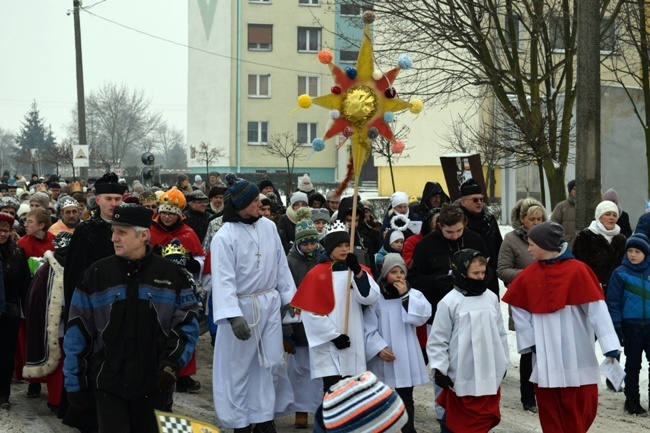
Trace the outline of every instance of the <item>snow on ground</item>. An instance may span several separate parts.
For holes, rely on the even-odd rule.
[[[25,395],[27,388],[27,383],[14,383],[12,387],[11,401],[13,405],[10,411],[0,411],[0,433],[73,433],[77,431],[63,425],[47,408],[45,395],[35,400],[27,399]],[[523,411],[520,401],[519,386],[519,356],[516,349],[515,333],[508,330],[508,340],[510,349],[511,365],[502,386],[501,409],[502,421],[493,431],[503,433],[515,433],[542,432],[537,415]],[[197,362],[199,373],[194,377],[204,385],[201,390],[194,394],[176,394],[175,412],[216,424],[212,399],[212,349],[208,334],[201,336],[197,349]],[[645,417],[636,417],[625,414],[623,409],[624,394],[607,391],[603,377],[599,389],[599,401],[598,414],[590,432],[601,433],[637,433],[643,431],[650,431],[650,420]],[[416,429],[421,433],[439,432],[433,409],[433,387],[429,384],[415,388],[414,396],[416,403]],[[276,420],[277,429],[279,433],[295,432],[292,415]],[[648,373],[642,373],[640,386],[642,406],[648,408]],[[507,304],[502,304],[503,318],[507,318]],[[604,359],[597,344],[596,351],[600,362]],[[503,235],[510,231],[510,227],[502,226],[501,231]],[[622,354],[621,363],[625,363],[625,358]],[[645,371],[649,365],[644,361]],[[506,290],[502,287],[502,293]]]

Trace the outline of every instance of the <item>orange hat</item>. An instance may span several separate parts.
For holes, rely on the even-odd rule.
[[[186,201],[185,197],[182,192],[175,187],[173,188],[163,193],[161,196],[160,195],[158,213],[165,212],[176,214],[182,217],[183,210],[186,206]]]

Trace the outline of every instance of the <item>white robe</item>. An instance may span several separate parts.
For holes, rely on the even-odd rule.
[[[261,218],[253,225],[238,223],[226,223],[213,238],[211,245],[211,256],[214,322],[219,325],[214,348],[213,375],[213,392],[216,415],[222,425],[229,428],[242,428],[251,424],[272,420],[277,416],[291,412],[294,398],[284,366],[280,307],[290,302],[296,290],[275,224],[266,218]],[[249,324],[252,336],[246,341],[237,340],[227,319],[243,315]],[[257,252],[261,254],[258,268]]]
[[[512,306],[512,313],[515,323],[518,353],[529,353],[532,346],[536,346],[536,352],[533,356],[533,369],[530,380],[542,388],[575,387],[599,383],[600,379],[599,365],[595,353],[595,337],[597,336],[602,352],[606,353],[620,348],[619,341],[611,320],[605,301],[600,300],[584,304],[569,306],[549,314],[533,314],[520,308]]]
[[[431,369],[437,369],[443,374],[448,375],[454,384],[453,389],[457,396],[474,396],[495,395],[509,366],[509,349],[498,297],[488,289],[480,296],[465,296],[454,288],[439,302],[427,344],[427,351]]]
[[[374,373],[381,381],[394,388],[403,388],[415,386],[427,383],[429,378],[424,359],[417,337],[415,327],[422,325],[431,317],[432,311],[431,305],[420,291],[411,288],[409,292],[408,312],[403,308],[401,299],[392,299],[388,300],[381,297],[379,301],[365,310],[364,314],[366,338],[366,350],[368,369]],[[387,347],[392,351],[395,357],[394,362],[385,362],[377,356],[380,351]]]
[[[290,383],[294,392],[295,402],[294,404],[296,412],[302,412],[315,413],[323,400],[323,381],[320,379],[311,379],[311,365],[309,353],[309,348],[306,346],[295,346],[296,354],[287,354],[287,370]]]
[[[310,357],[313,365],[311,377],[316,378],[331,376],[351,376],[362,373],[367,370],[365,352],[362,305],[371,305],[379,299],[380,295],[379,289],[375,281],[368,275],[370,291],[367,297],[363,297],[359,292],[353,277],[352,282],[354,290],[346,288],[348,271],[332,271],[335,305],[334,309],[329,315],[318,315],[302,311],[302,318],[310,348]],[[347,334],[350,339],[351,347],[341,350],[337,349],[332,340],[342,334],[344,330],[346,303],[344,298],[349,293],[350,300],[349,325]]]

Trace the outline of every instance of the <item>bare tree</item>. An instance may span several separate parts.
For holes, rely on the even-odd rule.
[[[302,145],[296,140],[291,132],[286,131],[282,133],[273,134],[268,141],[268,144],[263,148],[265,153],[273,157],[284,159],[287,167],[287,176],[286,187],[287,197],[293,189],[293,180],[294,166],[296,161],[304,160],[307,157],[305,153],[308,148]]]
[[[379,58],[395,58],[396,54],[407,53],[414,59],[414,67],[400,75],[401,85],[431,103],[441,103],[469,98],[491,102],[490,112],[503,111],[521,134],[520,141],[536,155],[549,184],[552,205],[565,198],[564,178],[569,156],[573,109],[575,104],[577,0],[452,0],[426,1],[393,0],[373,3],[377,19],[375,27],[375,52]],[[601,7],[609,10],[615,0],[603,0]],[[361,7],[367,1],[356,1]]]
[[[204,163],[206,168],[206,180],[209,176],[209,168],[212,163],[225,156],[225,149],[221,147],[216,148],[205,142],[201,142],[198,147],[192,146],[190,148],[190,158],[203,163]]]
[[[53,164],[56,170],[56,174],[58,175],[60,166],[65,165],[71,165],[73,172],[73,177],[76,177],[71,139],[67,138],[63,143],[54,145],[49,147],[44,151],[42,153],[41,157],[43,161]]]
[[[16,135],[12,132],[6,129],[0,128],[0,169],[3,173],[6,170],[17,170],[16,155],[19,149],[16,144]]]
[[[162,152],[166,164],[169,165],[171,150],[177,145],[184,146],[185,139],[182,131],[179,129],[172,126],[168,126],[166,122],[162,122],[152,133],[152,135],[157,144],[157,148]]]

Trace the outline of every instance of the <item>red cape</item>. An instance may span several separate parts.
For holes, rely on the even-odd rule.
[[[535,262],[524,269],[508,287],[507,291],[502,300],[511,305],[528,311],[534,314],[545,314],[554,312],[564,308],[568,305],[578,305],[605,299],[597,277],[587,265],[575,259],[557,260],[550,264],[544,261]]]
[[[335,306],[335,300],[332,275],[332,262],[327,261],[317,265],[309,271],[299,286],[290,304],[294,307],[314,314],[327,315],[333,311]],[[370,269],[362,265],[362,269],[368,273],[368,277],[371,278],[371,274]]]

